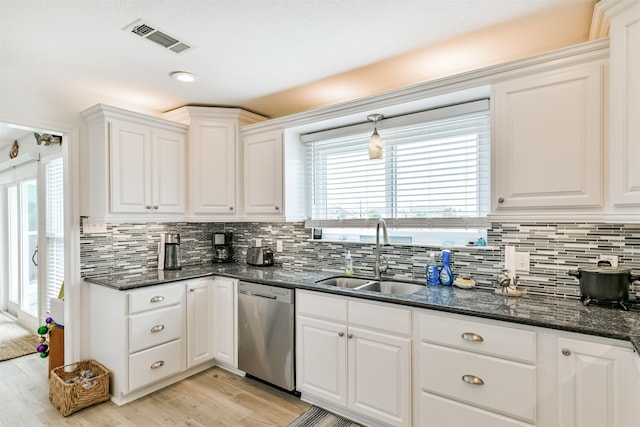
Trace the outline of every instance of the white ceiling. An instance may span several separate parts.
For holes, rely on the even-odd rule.
[[[5,75],[21,73],[48,96],[63,96],[78,112],[98,102],[131,105],[160,112],[188,104],[239,106],[273,117],[298,112],[419,82],[441,75],[586,41],[595,0],[90,0],[0,0],[0,71]],[[138,18],[196,47],[179,56],[122,29]],[[453,40],[461,40],[470,50],[447,62],[449,67],[438,72],[425,66],[434,56],[425,59],[424,51],[438,45],[446,46]],[[187,85],[170,80],[169,72],[184,70],[197,74],[197,82]],[[423,72],[419,62],[392,62],[413,53],[422,55]],[[473,47],[474,39],[486,45],[485,54]],[[522,43],[512,36],[513,31],[522,33]],[[511,47],[501,48],[498,41],[511,42]],[[331,82],[332,87],[322,86],[321,82]],[[537,27],[529,30],[527,22]]]

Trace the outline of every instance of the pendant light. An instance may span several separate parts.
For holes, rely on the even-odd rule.
[[[377,160],[382,159],[383,146],[383,142],[380,136],[377,131],[376,125],[379,120],[383,119],[384,116],[381,114],[372,114],[368,116],[367,115],[367,119],[374,122],[374,131],[369,140],[368,146],[369,158],[371,160]]]

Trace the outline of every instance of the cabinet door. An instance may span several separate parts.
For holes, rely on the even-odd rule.
[[[346,325],[342,324],[319,320],[299,315],[297,319],[296,343],[297,357],[296,355],[297,390],[303,393],[308,393],[323,399],[343,406],[347,406],[346,337]]]
[[[245,214],[249,216],[282,216],[284,211],[283,206],[283,144],[281,131],[273,131],[260,134],[247,136],[244,140],[245,204]]]
[[[152,160],[152,176],[150,184],[152,193],[151,200],[152,212],[163,213],[184,213],[184,195],[185,191],[184,180],[185,163],[184,146],[184,134],[163,130],[153,130]]]
[[[640,2],[627,2],[629,7],[611,18],[610,26],[611,30],[611,112],[610,116],[611,124],[611,168],[612,178],[611,182],[612,200],[615,205],[622,206],[628,205],[635,206],[640,205],[640,168],[637,163],[640,158],[640,84],[640,17]]]
[[[410,354],[410,339],[392,336],[349,326],[348,333],[348,362],[349,384],[348,401],[349,407],[373,418],[395,426],[410,426],[410,404],[411,398],[410,391],[410,367],[411,361]]]
[[[189,368],[213,359],[214,355],[213,344],[213,314],[214,310],[213,281],[209,279],[187,283],[187,367]]]
[[[631,350],[601,344],[558,337],[557,342],[558,402],[558,426],[583,427],[618,427],[637,425],[637,415],[633,410],[637,405],[637,381],[634,377],[633,355]]]
[[[148,212],[151,207],[151,197],[149,184],[151,177],[150,171],[151,163],[150,155],[151,137],[150,127],[124,121],[114,120],[110,122],[110,145],[111,213],[141,213]]]
[[[237,281],[229,279],[217,278],[213,279],[214,321],[213,346],[214,358],[218,361],[233,367],[237,367],[236,346],[236,285]]]
[[[235,121],[197,121],[191,125],[190,133],[189,162],[190,167],[189,176],[190,212],[196,214],[235,215],[237,211],[236,196],[236,149],[237,133]]]
[[[493,87],[494,109],[493,115],[494,125],[494,209],[573,207],[600,207],[602,203],[603,174],[601,165],[603,108],[602,103],[603,77],[603,63],[593,63],[498,83]]]

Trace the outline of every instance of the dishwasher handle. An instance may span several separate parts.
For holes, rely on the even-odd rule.
[[[239,290],[238,293],[250,296],[254,296],[264,298],[270,299],[274,300],[277,299],[277,296],[271,295],[265,295],[248,291],[243,290]]]

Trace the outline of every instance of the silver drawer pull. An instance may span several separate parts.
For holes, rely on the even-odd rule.
[[[567,348],[563,348],[561,351],[561,353],[565,356],[570,356],[571,354],[571,350]]]
[[[464,375],[461,377],[464,382],[475,385],[483,385],[484,381],[480,378],[476,376],[472,375]]]
[[[162,331],[165,327],[164,325],[157,325],[155,326],[154,326],[149,330],[153,333]]]
[[[151,364],[150,368],[152,369],[156,369],[161,367],[163,366],[165,362],[161,360],[162,361],[158,361],[152,364]]]
[[[461,336],[464,340],[478,342],[483,342],[483,337],[477,334],[470,332],[463,332]]]
[[[155,296],[151,298],[150,301],[152,303],[160,302],[164,300],[164,296]]]

